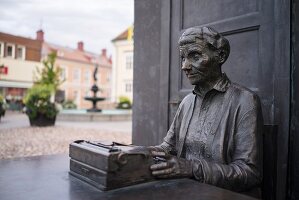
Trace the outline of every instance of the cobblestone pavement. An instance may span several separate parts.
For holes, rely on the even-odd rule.
[[[64,153],[68,153],[69,144],[73,141],[81,139],[88,140],[108,140],[130,144],[132,140],[131,135],[131,122],[104,122],[92,123],[84,122],[81,127],[79,122],[59,122],[53,127],[30,127],[27,117],[23,114],[13,113],[9,113],[0,121],[0,159],[7,158],[11,158],[29,156],[44,155]]]

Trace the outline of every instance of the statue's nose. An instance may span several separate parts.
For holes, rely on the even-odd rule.
[[[184,60],[186,61],[182,61],[182,70],[190,70],[191,68],[191,66],[189,62],[187,61],[189,60]]]

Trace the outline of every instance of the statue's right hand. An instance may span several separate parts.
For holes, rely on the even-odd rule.
[[[165,152],[163,148],[156,146],[148,146],[147,148],[150,152],[152,156],[153,154],[153,152]]]
[[[189,177],[189,178],[193,176],[192,171],[192,165],[193,165],[192,161],[184,159],[185,158],[179,158],[175,156],[168,154],[164,152],[155,152],[155,151],[151,154],[157,158],[163,159],[165,159],[150,166],[150,170],[152,171],[152,175],[157,177],[158,178],[172,178]]]

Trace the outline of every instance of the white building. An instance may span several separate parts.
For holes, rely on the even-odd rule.
[[[132,103],[133,97],[133,30],[133,26],[131,26],[122,33],[112,40],[115,48],[115,55],[113,60],[112,75],[113,76],[112,83],[112,102],[118,102],[120,96],[128,97]]]

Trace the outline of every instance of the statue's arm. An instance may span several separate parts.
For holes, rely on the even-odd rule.
[[[185,101],[183,100],[179,106],[179,107],[177,111],[169,129],[161,144],[156,146],[158,148],[162,149],[165,153],[170,154],[176,154],[177,137],[178,137],[180,127],[182,119],[182,110],[184,106]]]
[[[180,110],[179,108],[170,127],[166,135],[163,140],[163,142],[159,145],[155,146],[155,149],[156,147],[158,151],[163,151],[168,154],[176,154],[176,134],[178,134],[177,131],[177,123],[179,123],[178,120],[179,110]]]
[[[156,147],[163,149],[164,152],[168,153],[172,152],[176,152],[176,134],[175,125],[177,120],[175,116],[175,118],[172,123],[168,131],[166,136],[161,144]]]
[[[185,115],[187,110],[190,108],[191,108],[192,102],[194,102],[194,94],[191,93],[185,97],[181,102],[177,110],[173,120],[169,129],[164,139],[163,140],[162,144],[155,146],[161,149],[166,153],[169,153],[173,155],[176,155],[177,149],[177,144],[179,137],[181,126],[181,124],[183,120],[183,115]]]
[[[262,175],[262,135],[263,121],[260,108],[253,108],[244,114],[237,126],[234,138],[234,149],[231,162],[227,164],[221,164],[213,162],[210,162],[204,159],[193,161],[192,168],[194,178],[203,182],[214,185],[233,190],[240,191],[249,189],[257,186],[261,183]]]

